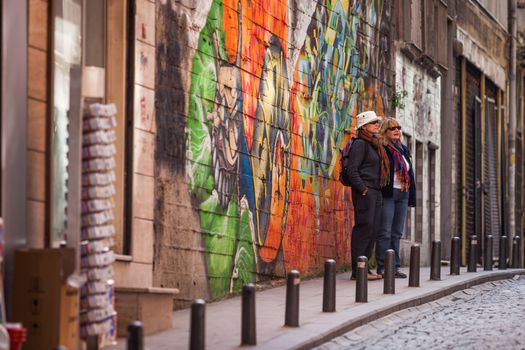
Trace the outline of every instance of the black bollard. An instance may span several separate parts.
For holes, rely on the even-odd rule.
[[[515,236],[513,240],[512,255],[512,268],[519,268],[520,266],[520,236]]]
[[[99,350],[100,346],[100,340],[98,335],[90,335],[89,337],[88,335],[85,341],[86,343],[86,349],[89,350]]]
[[[384,262],[385,260],[384,281],[384,294],[395,294],[395,253],[393,249],[389,249],[385,251]]]
[[[477,272],[478,249],[478,240],[476,235],[471,235],[469,238],[469,246],[468,265],[467,272]]]
[[[520,238],[520,255],[524,253],[521,252],[525,252],[525,248],[524,241],[525,239],[521,240]],[[525,257],[524,259],[520,259],[519,269],[520,268],[524,268],[525,266]],[[523,233],[522,234],[523,236]]]
[[[493,236],[491,235],[486,235],[485,240],[484,262],[484,270],[486,271],[490,271],[494,268],[492,268],[493,262]]]
[[[190,343],[190,350],[205,350],[205,301],[201,299],[197,299],[192,302],[191,308]]]
[[[507,268],[507,261],[506,263],[507,257],[507,252],[508,240],[507,236],[504,235],[500,237],[499,251],[498,264],[498,269],[502,270]]]
[[[127,329],[128,333],[127,342],[127,350],[144,350],[143,326],[140,321],[133,321],[128,325]]]
[[[460,237],[455,236],[451,240],[451,258],[450,271],[450,275],[459,275],[460,273]]]
[[[323,312],[336,312],[336,263],[334,259],[329,259],[325,261],[324,283],[323,286]]]
[[[419,287],[420,283],[420,246],[417,244],[411,246],[410,259],[409,282],[409,287]]]
[[[256,329],[255,296],[255,286],[251,283],[243,286],[242,293],[242,304],[241,327],[242,332],[241,337],[241,345],[256,345]]]
[[[368,260],[366,256],[359,256],[357,259],[357,271],[356,286],[356,290],[355,301],[360,302],[367,303],[368,290],[367,286],[368,278]]]
[[[294,327],[299,327],[299,297],[300,275],[297,270],[293,270],[287,273],[286,305],[285,310],[285,326]]]
[[[430,280],[440,280],[441,278],[441,242],[439,241],[432,241],[431,256],[431,265]]]

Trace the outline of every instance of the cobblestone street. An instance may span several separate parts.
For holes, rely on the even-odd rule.
[[[504,349],[525,349],[525,330],[523,326],[525,311],[525,276],[517,276],[512,279],[487,283],[457,292],[449,296],[430,303],[398,312],[353,330],[316,348],[320,350],[343,349]]]

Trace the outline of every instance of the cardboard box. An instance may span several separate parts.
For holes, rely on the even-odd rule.
[[[79,290],[67,284],[67,279],[75,270],[75,251],[71,248],[61,248],[57,249],[27,249],[15,251],[14,268],[13,299],[13,321],[22,323],[27,331],[27,337],[23,349],[55,349],[59,344],[70,349],[77,349],[79,340],[78,335],[79,323]]]

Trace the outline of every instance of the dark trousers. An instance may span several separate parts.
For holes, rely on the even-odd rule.
[[[352,231],[351,244],[352,266],[352,273],[356,274],[357,268],[357,258],[360,256],[365,256],[369,259],[371,258],[375,240],[381,228],[382,199],[382,195],[380,191],[369,188],[368,192],[365,197],[360,194],[352,192],[352,197],[354,208],[354,226]]]

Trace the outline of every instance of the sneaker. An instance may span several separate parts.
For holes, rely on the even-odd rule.
[[[382,279],[382,275],[374,273],[373,272],[369,270],[368,273],[368,280],[371,281],[378,280]]]
[[[384,270],[381,268],[377,268],[377,274],[383,277],[384,273]]]
[[[382,276],[374,273],[371,271],[369,271],[368,274],[367,279],[370,281],[382,279]],[[352,274],[350,279],[352,280],[356,280],[356,275]]]
[[[407,278],[407,275],[399,270],[396,270],[395,274],[394,275],[395,278]]]

